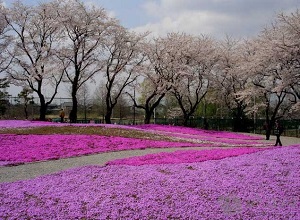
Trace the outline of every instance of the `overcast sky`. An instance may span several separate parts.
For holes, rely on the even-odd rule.
[[[281,12],[288,13],[294,12],[298,8],[300,9],[300,0],[85,0],[85,4],[94,4],[104,8],[112,15],[119,19],[122,25],[136,31],[150,31],[156,36],[165,34],[169,32],[184,32],[192,34],[206,34],[218,38],[222,38],[226,35],[239,38],[251,37],[256,35],[267,25],[271,24],[275,19],[277,14]],[[36,4],[44,0],[23,0],[22,2],[26,4]],[[8,6],[13,0],[3,0]]]
[[[257,35],[264,27],[274,21],[279,12],[291,13],[300,7],[300,0],[85,0],[85,4],[94,4],[103,7],[112,15],[119,19],[122,25],[136,31],[150,31],[156,36],[165,34],[169,32],[184,32],[192,34],[206,34],[218,38],[223,38],[226,34],[238,38],[251,37]],[[44,0],[22,0],[26,4],[36,4]],[[10,0],[5,0],[7,5],[14,1]]]
[[[184,32],[197,35],[204,34],[220,39],[224,38],[227,35],[238,38],[249,38],[257,35],[265,27],[275,21],[277,13],[283,12],[288,14],[297,10],[300,6],[300,0],[85,0],[85,4],[94,4],[103,7],[108,11],[110,15],[119,19],[122,25],[128,28],[139,32],[150,31],[156,36],[164,35],[169,32]],[[37,4],[46,0],[22,0],[23,3],[31,5]],[[3,0],[8,7],[13,1],[12,0]],[[15,93],[16,90],[13,86],[10,90]]]

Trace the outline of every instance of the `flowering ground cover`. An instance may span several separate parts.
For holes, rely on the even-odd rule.
[[[81,123],[74,123],[76,124],[70,123],[61,123],[44,121],[40,121],[20,120],[0,120],[0,128],[4,129],[5,128],[20,128],[39,127],[53,126],[58,127],[70,126],[79,127],[87,127],[85,126],[93,127],[97,127],[101,126],[108,127],[112,127],[117,128],[115,127],[124,128],[128,128],[128,126],[112,124],[101,124],[87,123],[89,124]]]
[[[219,160],[212,160],[201,162],[177,164],[161,164],[138,166],[123,165],[102,167],[96,166],[89,166],[70,170],[29,180],[0,184],[0,219],[258,219],[287,219],[296,220],[300,219],[299,203],[300,199],[300,145],[296,146],[276,148]]]
[[[206,130],[194,128],[179,126],[162,125],[152,124],[145,124],[143,125],[137,125],[133,127],[135,127],[147,130],[151,129],[152,130],[169,132],[176,133],[206,136],[213,136],[217,138],[224,138],[235,139],[240,138],[238,139],[252,140],[256,140],[260,139],[260,137],[256,137],[239,133],[237,133],[222,131]]]
[[[231,139],[248,140],[261,140],[261,137],[256,137],[239,133],[220,131],[206,130],[179,126],[159,125],[154,124],[144,125],[133,125],[125,126],[127,125],[104,124],[80,124],[58,123],[38,121],[18,120],[0,120],[0,128],[4,129],[7,128],[17,128],[40,127],[52,126],[61,127],[69,126],[82,127],[100,127],[115,128],[132,129],[137,130],[150,131],[160,133],[172,134],[176,136],[180,136],[189,135],[192,137],[207,138]]]
[[[2,128],[0,136],[0,148],[1,152],[0,157],[0,166],[15,165],[24,163],[64,158],[99,153],[115,151],[151,148],[196,147],[218,147],[222,146],[231,147],[252,147],[256,146],[265,147],[265,144],[255,142],[256,138],[248,135],[225,132],[207,131],[199,129],[188,128],[177,126],[150,125],[136,126],[113,125],[77,124],[13,120],[0,120],[0,128]]]
[[[99,153],[115,151],[139,149],[152,148],[167,148],[178,147],[207,146],[204,144],[199,144],[184,142],[177,142],[154,140],[108,136],[92,135],[62,135],[58,134],[54,135],[24,135],[4,134],[0,134],[0,141],[1,145],[0,148],[1,152],[0,157],[0,165],[14,165],[22,163],[39,161],[71,157]]]
[[[21,128],[32,127],[51,126],[49,125],[63,126],[64,124],[59,123],[55,123],[42,121],[38,121],[22,120],[0,120],[0,128]]]
[[[219,150],[221,149],[201,150],[202,151],[196,150],[191,150],[181,151],[183,150],[172,152],[164,152],[153,154],[149,154],[141,156],[137,156],[128,158],[118,159],[108,162],[107,165],[134,165],[134,166],[150,164],[171,164],[186,163],[190,163],[201,162],[209,160],[216,160],[228,157],[240,156],[239,155],[252,153],[268,149],[266,148],[230,148],[232,149],[227,149]]]
[[[241,146],[246,145],[259,146],[262,144],[256,140],[262,140],[262,137],[248,135],[240,133],[229,132],[225,131],[219,131],[207,130],[178,126],[174,126],[162,125],[150,124],[148,125],[138,125],[133,127],[155,132],[171,136],[175,136],[179,138],[198,140],[204,141],[212,143],[223,143],[224,145],[233,144],[236,146],[241,145]]]

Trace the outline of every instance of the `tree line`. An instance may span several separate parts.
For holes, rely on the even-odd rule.
[[[123,27],[118,20],[109,16],[105,9],[97,7],[91,7],[78,0],[53,1],[32,6],[25,5],[18,1],[14,2],[11,7],[1,6],[0,33],[0,71],[5,74],[5,78],[1,79],[0,84],[4,87],[9,83],[24,87],[37,95],[40,102],[40,120],[45,120],[47,108],[57,95],[59,87],[65,82],[71,86],[72,108],[69,117],[71,122],[77,122],[78,90],[92,80],[103,82],[106,108],[105,123],[111,123],[112,112],[122,95],[127,95],[135,107],[145,110],[145,123],[149,123],[155,109],[166,99],[171,99],[175,102],[173,114],[182,117],[185,125],[203,101],[219,104],[226,106],[236,120],[235,130],[241,130],[248,115],[264,112],[269,135],[276,120],[285,117],[298,117],[300,109],[300,74],[300,14],[298,10],[289,14],[278,14],[276,20],[252,39],[235,39],[229,36],[220,41],[206,35],[192,35],[184,33],[171,33],[161,37],[153,37],[148,33],[135,33]]]

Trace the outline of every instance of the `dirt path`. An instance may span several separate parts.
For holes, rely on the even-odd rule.
[[[212,148],[198,147],[191,147],[187,148],[174,148],[154,149],[134,150],[114,152],[104,153],[92,155],[71,158],[55,160],[41,162],[31,163],[22,165],[7,167],[0,167],[0,183],[7,182],[12,182],[20,180],[29,179],[46,174],[54,173],[66,169],[89,165],[98,165],[103,166],[107,162],[115,159],[124,158],[149,154],[153,153],[164,152],[172,152],[178,150],[196,149],[199,150],[211,149]],[[284,146],[299,144],[300,146],[300,138],[282,137],[281,139]],[[271,137],[271,140],[267,141],[262,139],[262,142],[269,143],[275,143],[275,137]],[[216,149],[215,147],[212,149]]]

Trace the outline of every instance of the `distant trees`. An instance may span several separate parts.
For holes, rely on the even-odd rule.
[[[227,107],[234,121],[233,126],[233,130],[238,131],[246,131],[247,127],[246,109],[247,105],[244,99],[240,99],[239,93],[247,88],[249,81],[250,77],[244,69],[244,63],[246,62],[248,54],[247,45],[246,41],[239,41],[229,37],[226,37],[225,39],[219,42],[218,50],[219,58],[217,67],[213,77],[214,81],[214,88],[217,92],[216,100],[220,103]]]
[[[5,17],[5,20],[13,34],[10,36],[11,42],[8,53],[12,61],[12,63],[7,70],[7,72],[12,82],[17,85],[27,86],[38,95],[40,102],[40,120],[45,120],[46,113],[48,105],[52,102],[57,92],[58,87],[62,79],[63,73],[63,68],[56,58],[56,49],[61,36],[59,25],[55,11],[52,9],[57,6],[54,2],[42,4],[35,7],[29,7],[24,5],[20,2],[15,2],[12,8],[9,9]],[[53,85],[53,91],[49,93],[49,88],[44,87],[50,84]],[[48,97],[50,94],[50,99],[46,101],[45,97],[46,89]]]
[[[158,38],[148,44],[143,48],[147,58],[140,73],[143,77],[143,82],[139,87],[139,92],[141,96],[138,101],[133,99],[132,93],[131,96],[137,108],[145,109],[145,118],[144,123],[148,124],[153,114],[154,110],[168,93],[173,95],[177,101],[179,108],[181,109],[184,120],[186,126],[189,119],[195,112],[202,99],[205,97],[210,84],[210,75],[217,62],[217,56],[214,41],[206,36],[196,37],[190,35],[174,33],[171,33],[163,38]]]
[[[103,60],[104,66],[104,75],[106,92],[105,97],[106,110],[105,117],[105,122],[109,124],[111,123],[112,110],[116,105],[121,95],[126,87],[136,80],[139,67],[144,60],[144,56],[142,52],[141,44],[145,36],[144,34],[138,35],[134,33],[130,32],[124,28],[116,24],[110,31],[110,36],[105,43],[104,48]]]
[[[175,59],[175,62],[180,64],[179,70],[172,70],[178,73],[174,80],[172,87],[171,92],[175,97],[182,112],[183,116],[183,123],[186,127],[190,118],[196,111],[199,105],[206,95],[211,85],[211,81],[213,80],[212,75],[219,58],[218,57],[216,43],[214,40],[206,36],[201,36],[197,37],[189,36],[184,35],[184,36],[179,37],[179,43],[175,53],[180,54],[179,58]]]
[[[291,111],[300,111],[300,101],[299,103],[300,97],[300,38],[299,40],[300,34],[300,12],[298,9],[297,11],[288,15],[282,14],[282,13],[278,15],[278,23],[277,32],[279,32],[281,36],[280,40],[277,44],[277,48],[280,49],[280,58],[282,62],[281,67],[283,74],[283,80],[288,89],[289,99],[293,104]],[[276,43],[275,38],[272,42]]]
[[[143,83],[137,83],[137,85],[134,89],[134,94],[128,93],[133,101],[136,108],[143,109],[145,114],[144,123],[149,124],[152,117],[155,109],[160,103],[167,93],[172,87],[172,74],[169,68],[170,55],[170,51],[172,47],[169,47],[170,39],[166,38],[158,38],[144,44],[143,49],[146,59],[142,64],[140,70],[140,76]],[[138,96],[134,95],[136,91],[140,95]]]
[[[58,16],[57,19],[61,25],[62,31],[64,34],[62,40],[63,42],[58,55],[64,66],[66,79],[71,83],[72,87],[71,96],[73,105],[69,117],[71,122],[76,122],[77,118],[77,105],[78,107],[77,93],[80,87],[103,69],[104,65],[102,58],[104,43],[109,37],[109,29],[117,25],[117,21],[109,18],[105,10],[101,8],[95,8],[97,7],[90,8],[86,6],[81,2],[77,0],[65,0],[60,2],[57,12]]]
[[[267,139],[270,135],[275,120],[299,113],[300,109],[300,39],[300,15],[299,10],[289,15],[279,14],[275,23],[261,32],[259,36],[246,40],[236,40],[228,37],[220,42],[204,35],[195,36],[182,33],[170,33],[166,36],[155,38],[147,37],[147,33],[139,34],[132,32],[121,26],[118,21],[110,17],[103,8],[91,7],[78,0],[67,0],[52,1],[34,6],[27,6],[18,1],[9,8],[0,7],[0,72],[6,73],[9,81],[3,80],[3,86],[12,83],[16,85],[25,86],[38,95],[40,104],[40,120],[45,120],[47,108],[57,94],[63,80],[71,86],[72,107],[69,117],[71,122],[77,122],[78,103],[82,95],[86,107],[86,93],[79,93],[80,88],[86,91],[88,81],[102,81],[101,93],[98,100],[105,123],[111,123],[112,112],[118,106],[120,110],[126,100],[124,93],[128,94],[135,108],[143,109],[145,114],[144,123],[150,123],[156,108],[167,102],[166,97],[172,101],[172,109],[177,114],[169,114],[183,119],[183,124],[187,125],[189,120],[201,108],[200,103],[205,101],[205,105],[226,106],[234,120],[233,128],[237,131],[245,131],[248,116],[263,111],[268,124]]]
[[[9,45],[10,39],[10,35],[7,33],[8,29],[8,25],[6,21],[5,17],[7,13],[7,9],[1,4],[2,2],[1,0],[0,3],[0,73],[6,70],[10,63],[11,59],[9,59],[7,52],[7,48]]]
[[[0,1],[0,74],[6,70],[9,64],[10,64],[9,59],[7,59],[7,55],[6,50],[9,44],[9,37],[6,32],[7,32],[7,23],[5,19],[6,14],[6,10],[2,4],[2,1]],[[9,87],[9,82],[7,78],[8,77],[0,77],[0,111],[1,117],[5,113],[7,108],[8,102],[7,98],[8,94],[6,90],[7,87]]]
[[[252,50],[254,51],[247,63],[248,73],[252,80],[252,83],[244,93],[248,98],[247,101],[252,100],[248,97],[255,97],[259,101],[255,102],[256,108],[264,108],[266,121],[266,139],[269,139],[276,120],[286,117],[294,105],[294,110],[299,111],[296,107],[299,105],[299,98],[297,95],[299,88],[300,75],[299,74],[300,65],[299,54],[300,50],[298,37],[300,25],[299,26],[300,17],[298,12],[290,17],[279,15],[279,18],[275,24],[261,32],[260,36],[252,40]],[[297,14],[298,18],[298,23],[292,24],[288,22],[290,19],[294,19]],[[298,33],[293,32],[293,30],[297,29]]]
[[[24,87],[22,91],[18,94],[18,97],[21,99],[24,106],[24,111],[25,117],[27,120],[29,115],[28,112],[28,105],[30,102],[32,98],[29,96],[31,95],[33,91],[30,89],[26,87]]]
[[[92,98],[93,98],[93,106],[96,107],[98,114],[101,118],[104,121],[106,109],[105,100],[106,94],[106,90],[104,80],[100,81],[99,85],[97,85],[97,87]]]
[[[0,113],[2,117],[5,113],[9,104],[8,96],[8,92],[6,90],[7,87],[9,87],[9,81],[5,78],[0,78]]]
[[[285,105],[285,101],[288,101],[287,96],[287,87],[283,86],[282,73],[281,68],[277,65],[281,65],[277,62],[273,62],[275,54],[268,54],[270,51],[268,47],[269,43],[265,36],[263,36],[258,40],[259,48],[261,49],[256,51],[255,55],[253,55],[252,65],[255,65],[250,73],[252,80],[252,84],[250,88],[248,88],[249,93],[248,96],[254,97],[262,102],[256,102],[256,105],[259,105],[265,109],[266,127],[266,139],[269,139],[271,132],[276,120],[281,118],[286,114],[289,109],[290,105]]]

